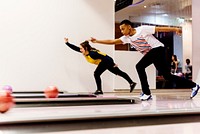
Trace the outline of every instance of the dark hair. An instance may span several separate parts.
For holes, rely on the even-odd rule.
[[[121,21],[120,25],[126,24],[124,25],[131,25],[129,26],[133,27],[133,23],[131,21],[127,20],[122,20],[124,21]]]
[[[84,49],[85,50],[89,51],[94,50],[98,50],[90,46],[89,41],[85,41],[80,44]]]
[[[171,55],[173,56],[175,61],[177,61],[177,56],[175,55]]]
[[[190,64],[188,63],[190,63],[190,59],[186,59],[186,63]]]

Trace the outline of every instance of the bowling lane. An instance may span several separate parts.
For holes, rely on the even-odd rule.
[[[158,125],[178,123],[199,122],[200,118],[199,116],[200,112],[200,98],[198,94],[194,99],[189,99],[190,95],[190,91],[186,90],[176,92],[167,90],[166,91],[162,91],[162,93],[155,91],[153,96],[153,100],[145,101],[138,103],[130,104],[108,105],[99,105],[77,106],[43,107],[30,107],[26,108],[20,107],[15,107],[11,109],[7,112],[1,115],[0,126],[0,130],[5,134],[23,134],[32,133],[53,132],[57,133],[66,131],[70,132],[80,130],[96,130],[105,133],[101,130],[108,130],[108,128],[133,127],[140,126],[152,126]],[[120,97],[125,97],[129,98],[133,96],[132,94],[120,94]],[[185,129],[178,127],[181,134]],[[104,97],[111,96],[105,94]],[[112,129],[109,133],[113,133]],[[82,133],[87,132],[88,131],[82,131]],[[157,132],[156,130],[150,132]],[[147,131],[144,132],[149,132],[148,128]],[[132,132],[130,129],[129,133]],[[136,97],[138,94],[136,92]],[[170,130],[166,132],[171,132]]]
[[[134,106],[132,105],[134,104],[119,104],[117,105],[100,105],[80,106],[72,106],[52,107],[31,107],[25,108],[19,107],[15,107],[11,109],[7,112],[3,114],[1,114],[1,117],[0,124],[6,124],[25,123],[42,122],[63,121],[77,120],[88,119],[94,119],[119,116],[126,116],[130,114],[130,111],[132,111]]]
[[[15,107],[11,109],[7,112],[1,116],[0,124],[9,123],[20,123],[43,122],[51,122],[62,121],[83,120],[96,119],[117,118],[124,118],[139,117],[160,116],[177,115],[175,116],[184,115],[190,115],[199,114],[199,104],[197,99],[197,101],[191,100],[186,99],[185,97],[181,99],[174,99],[175,96],[169,96],[169,100],[165,98],[153,96],[154,97],[154,101],[143,101],[139,103],[129,104],[107,105],[96,105],[74,106],[69,106],[47,107]],[[155,101],[161,99],[165,101]],[[196,103],[196,105],[193,104]]]

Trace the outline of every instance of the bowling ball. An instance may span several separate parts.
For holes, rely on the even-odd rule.
[[[5,87],[4,85],[2,89],[10,92],[11,94],[13,91],[13,90],[11,86],[9,85],[5,85]]]
[[[44,91],[45,97],[48,98],[57,98],[58,96],[58,92],[59,94],[58,88],[55,86],[48,86]]]
[[[5,90],[1,90],[3,91],[0,91],[0,113],[4,113],[8,111],[12,106],[13,108],[14,102],[13,98],[10,92]]]

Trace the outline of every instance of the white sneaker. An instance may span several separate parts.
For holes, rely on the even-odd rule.
[[[192,89],[191,98],[190,96],[191,100],[194,96],[196,96],[200,88],[200,86],[198,85],[197,85],[193,88]]]
[[[145,101],[146,99],[146,101],[150,99],[152,99],[152,95],[148,95],[144,94],[139,98],[143,101]]]

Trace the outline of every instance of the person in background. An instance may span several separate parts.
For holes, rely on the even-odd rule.
[[[122,34],[124,35],[119,38],[115,39],[113,39],[99,40],[95,38],[91,37],[90,41],[94,43],[106,44],[111,45],[125,44],[130,43],[135,49],[143,54],[143,56],[139,62],[136,65],[137,72],[139,76],[142,88],[143,93],[141,97],[140,98],[142,101],[151,99],[152,97],[151,93],[147,79],[147,75],[145,71],[145,70],[149,65],[154,64],[154,65],[160,74],[162,74],[165,80],[168,80],[181,83],[184,83],[186,89],[187,88],[191,88],[192,92],[190,97],[192,98],[198,94],[199,88],[200,88],[198,84],[194,83],[194,82],[178,76],[172,75],[168,66],[167,63],[164,44],[154,37],[155,32],[175,32],[178,34],[182,33],[180,28],[170,27],[164,27],[150,26],[144,25],[134,28],[132,23],[128,20],[123,20],[120,24],[120,29]]]
[[[190,79],[191,81],[192,75],[192,65],[190,65],[190,59],[186,59],[186,63],[185,68],[186,72],[185,73],[185,77],[186,79]]]
[[[172,55],[171,68],[171,73],[174,74],[179,73],[177,71],[178,67],[178,63],[177,56],[176,55]]]
[[[103,72],[108,69],[111,72],[115,74],[120,76],[126,80],[127,80],[130,85],[130,91],[131,93],[136,85],[136,83],[132,81],[132,80],[125,72],[121,71],[118,67],[114,62],[112,58],[106,54],[101,52],[98,50],[90,46],[89,42],[87,41],[82,42],[80,45],[80,47],[78,47],[68,42],[68,38],[64,38],[65,44],[72,49],[83,54],[87,61],[93,64],[96,64],[97,66],[96,70],[94,71],[94,75],[97,87],[97,90],[93,93],[96,95],[103,94],[101,82],[101,78],[100,77]]]

